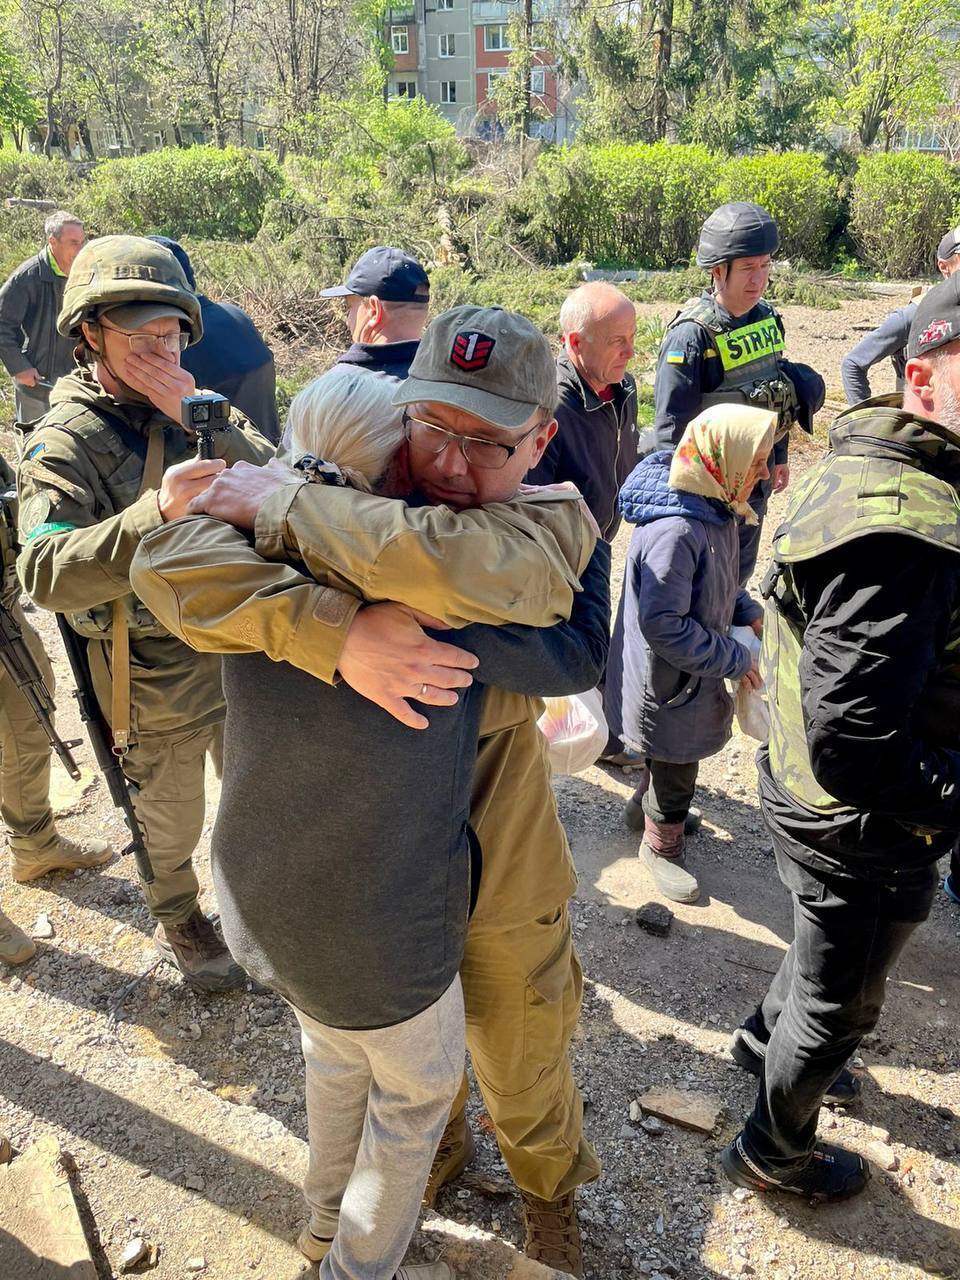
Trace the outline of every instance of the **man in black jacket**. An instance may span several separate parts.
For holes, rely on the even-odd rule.
[[[558,430],[537,467],[528,476],[529,483],[540,484],[572,481],[583,495],[606,541],[612,541],[621,523],[617,500],[621,485],[637,463],[637,398],[635,381],[626,368],[634,353],[636,313],[633,303],[621,291],[608,283],[592,282],[579,286],[566,297],[560,311],[563,351],[557,362],[560,400],[557,410]]]
[[[735,1060],[761,1076],[758,1101],[742,1132],[722,1155],[730,1180],[760,1190],[785,1190],[816,1199],[841,1199],[863,1190],[871,1174],[863,1157],[815,1139],[819,1107],[862,1039],[879,1021],[888,974],[917,926],[926,918],[937,886],[936,861],[954,846],[960,833],[960,670],[954,657],[960,634],[960,273],[937,287],[919,304],[909,338],[902,409],[894,398],[870,400],[839,416],[831,432],[831,451],[807,476],[774,538],[774,565],[764,585],[768,600],[761,668],[769,690],[770,739],[758,754],[760,804],[771,833],[781,879],[794,897],[795,938],[760,1007],[734,1035]]]
[[[35,422],[45,415],[49,407],[49,388],[37,384],[54,382],[73,368],[73,341],[59,336],[56,321],[61,307],[66,279],[74,260],[85,241],[84,227],[76,216],[62,209],[47,216],[44,225],[46,244],[42,251],[16,268],[0,290],[0,359],[15,382],[17,421],[24,425]]]

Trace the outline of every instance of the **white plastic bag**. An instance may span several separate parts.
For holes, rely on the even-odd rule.
[[[744,682],[727,680],[727,685],[734,698],[735,714],[741,732],[761,742],[766,742],[769,738],[769,710],[764,688],[756,689]],[[730,636],[749,649],[756,658],[759,654],[762,643],[751,627],[737,627],[730,628]]]
[[[596,688],[582,693],[544,699],[545,709],[537,724],[547,740],[551,765],[554,773],[568,775],[578,773],[595,763],[606,745],[609,732],[603,711],[601,695]]]

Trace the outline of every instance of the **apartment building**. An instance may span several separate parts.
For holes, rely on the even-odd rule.
[[[462,136],[496,137],[501,131],[493,95],[497,77],[506,74],[510,54],[509,21],[517,12],[519,0],[414,0],[409,5],[388,7],[386,14],[386,37],[394,59],[387,86],[390,97],[403,98],[422,96],[437,107]],[[571,94],[561,84],[551,49],[535,48],[531,76],[532,135],[552,141],[563,141],[572,136],[575,124]],[[534,10],[542,15],[547,5],[541,4]]]

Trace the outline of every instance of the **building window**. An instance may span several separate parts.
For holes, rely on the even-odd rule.
[[[394,54],[403,55],[407,54],[409,51],[408,28],[404,27],[391,27],[391,46]]]
[[[491,69],[487,74],[488,80],[488,96],[493,96],[495,92],[495,85],[497,80],[501,79],[508,74],[507,68]]]
[[[436,0],[436,9],[438,12],[447,11],[452,11],[454,8],[454,0]]]
[[[441,98],[441,102],[445,104],[455,104],[457,100],[456,91],[456,81],[440,81]]]
[[[439,54],[441,58],[455,57],[455,36],[451,33],[441,33],[438,38]]]
[[[399,81],[394,86],[394,95],[400,98],[404,98],[411,99],[416,97],[416,81]]]
[[[531,69],[530,86],[530,93],[537,96],[543,96],[545,93],[545,70],[541,67],[535,67]]]
[[[505,24],[484,26],[484,50],[490,52],[511,51],[511,46],[509,40],[508,28]]]

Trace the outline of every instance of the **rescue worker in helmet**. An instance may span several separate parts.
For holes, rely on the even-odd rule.
[[[686,304],[669,325],[659,353],[654,387],[655,423],[641,446],[643,452],[675,448],[689,422],[710,405],[729,402],[744,403],[778,412],[776,440],[769,464],[770,477],[757,484],[749,504],[758,516],[758,524],[740,526],[740,584],[745,586],[756,565],[761,527],[770,493],[785,490],[789,480],[787,433],[795,422],[808,432],[826,394],[823,380],[811,367],[784,359],[784,325],[778,312],[763,299],[779,237],[776,221],[762,208],[752,203],[732,202],[717,208],[702,225],[696,257],[697,265],[709,269],[713,281],[700,297]]]
[[[204,759],[209,752],[218,762],[224,714],[219,657],[195,653],[163,628],[131,591],[128,567],[144,534],[185,513],[191,497],[205,490],[216,473],[239,459],[262,464],[272,455],[272,447],[241,414],[232,413],[228,430],[216,434],[216,458],[198,461],[196,438],[180,425],[181,399],[196,392],[193,376],[180,367],[180,352],[202,335],[199,303],[173,253],[152,241],[134,236],[107,236],[90,242],[79,252],[69,275],[57,324],[61,335],[75,339],[77,367],[59,380],[51,396],[51,408],[31,436],[19,474],[21,550],[17,567],[26,593],[41,607],[65,614],[71,626],[85,638],[93,682],[132,793],[156,879],[142,890],[157,923],[157,949],[199,990],[224,990],[242,984],[245,976],[198,905],[199,885],[190,860],[204,824]]]

